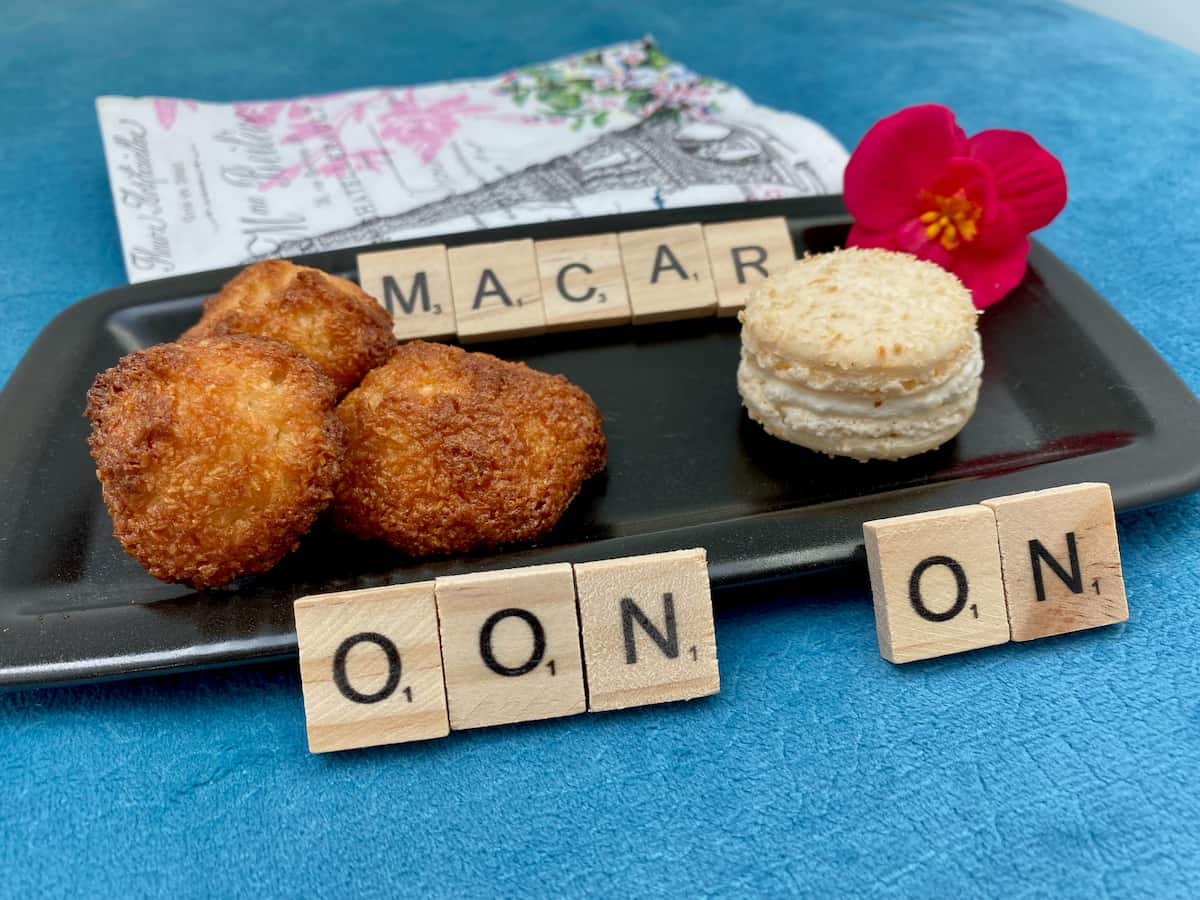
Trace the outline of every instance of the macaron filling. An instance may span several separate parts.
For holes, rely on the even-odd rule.
[[[783,414],[796,409],[819,414],[883,419],[912,416],[947,405],[979,388],[983,364],[977,335],[973,352],[966,355],[945,381],[920,387],[908,394],[896,395],[881,393],[870,395],[813,389],[760,364],[752,354],[743,351],[742,363],[762,385],[765,398]]]

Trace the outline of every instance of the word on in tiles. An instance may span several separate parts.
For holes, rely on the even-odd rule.
[[[1015,641],[1026,641],[1126,621],[1128,616],[1110,487],[1105,484],[1085,483],[986,500],[979,504],[864,523],[864,531],[881,655],[892,663],[903,663]]]
[[[357,256],[360,285],[392,314],[398,340],[457,338],[463,342],[522,337],[544,332],[736,314],[756,282],[766,278],[775,268],[796,258],[786,219],[775,217],[703,225],[694,224],[539,241],[528,239],[456,246],[428,245],[364,253]]]
[[[440,578],[435,581],[303,597],[294,604],[309,748],[314,753],[442,737],[459,730],[696,698],[719,692],[719,675],[705,550],[696,549],[573,565],[564,563]]]

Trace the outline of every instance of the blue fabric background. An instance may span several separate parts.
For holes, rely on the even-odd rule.
[[[366,895],[801,894],[1099,896],[1200,895],[1200,551],[1199,503],[1193,496],[1119,519],[1132,620],[1125,626],[895,668],[878,657],[868,592],[861,577],[806,582],[722,609],[717,622],[723,693],[702,702],[457,734],[441,742],[320,757],[309,756],[294,663],[0,697],[0,895]],[[997,125],[1030,130],[1063,159],[1072,186],[1069,208],[1041,237],[1132,320],[1195,389],[1200,383],[1200,226],[1200,57],[1082,12],[1047,2],[800,2],[687,3],[644,0],[623,11],[605,3],[463,2],[399,5],[266,0],[173,5],[159,0],[60,3],[9,1],[0,19],[0,372],[5,379],[39,329],[63,306],[124,279],[92,102],[97,93],[168,95],[233,100],[472,76],[650,32],[680,61],[741,86],[757,101],[816,117],[851,147],[874,119],[912,102],[938,100],[955,108],[968,132]]]

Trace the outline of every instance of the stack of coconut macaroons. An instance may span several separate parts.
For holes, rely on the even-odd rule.
[[[969,292],[952,273],[907,254],[875,249],[847,249],[803,258],[762,282],[739,317],[742,324],[742,347],[737,386],[751,417],[773,436],[826,454],[860,459],[901,459],[936,448],[956,436],[975,411],[983,363],[975,309]]]

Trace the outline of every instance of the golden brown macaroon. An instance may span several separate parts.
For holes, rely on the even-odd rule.
[[[201,588],[223,585],[242,575],[266,571],[288,553],[331,500],[344,444],[342,427],[335,414],[336,388],[310,359],[281,342],[243,334],[158,345],[127,355],[114,367],[99,375],[88,393],[86,413],[93,423],[89,443],[117,538],[127,552],[157,578]]]
[[[268,260],[249,265],[206,302],[201,320],[183,334],[183,339],[234,334],[257,334],[286,342],[314,360],[334,382],[341,395],[356,385],[369,370],[385,362],[395,346],[390,315],[355,283],[321,271],[280,260]]]
[[[347,431],[347,451],[334,505],[335,522],[360,538],[380,539],[412,555],[459,552],[537,538],[552,529],[585,480],[605,467],[606,445],[599,412],[587,393],[561,376],[546,374],[485,354],[437,344],[414,342],[399,347],[387,364],[372,371],[341,403],[337,412]]]

